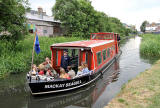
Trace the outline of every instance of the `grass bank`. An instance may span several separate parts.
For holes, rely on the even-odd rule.
[[[13,47],[13,45],[9,42],[4,41],[0,40],[0,78],[3,78],[11,74],[15,74],[19,73],[26,72],[29,70],[31,64],[32,50],[33,46],[33,42],[34,36],[32,35],[27,35],[24,40],[21,41],[17,43],[17,45]],[[52,45],[54,43],[66,42],[73,41],[82,40],[82,38],[72,37],[56,37],[52,38],[46,37],[40,37],[39,35],[39,40],[41,52],[37,55],[36,53],[34,56],[34,63],[37,64],[38,64],[44,61],[45,57],[49,57],[51,56],[50,45]]]
[[[160,69],[160,60],[159,60],[150,68],[152,69],[147,70],[144,72],[143,72],[135,78],[123,86],[120,92],[105,108],[159,108],[160,104]]]
[[[142,41],[140,47],[140,54],[145,56],[148,57],[160,57],[160,35],[152,34],[146,34],[142,35]]]

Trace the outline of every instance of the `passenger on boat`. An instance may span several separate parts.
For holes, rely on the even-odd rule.
[[[60,66],[65,69],[66,73],[67,71],[67,66],[70,66],[70,56],[69,58],[67,50],[64,50],[64,53],[62,57],[61,58],[61,65]]]
[[[39,68],[40,72],[37,74],[41,75],[44,75],[44,70],[45,66],[42,64],[40,64],[38,68]]]
[[[46,73],[47,78],[49,76],[53,76],[53,73],[50,71],[53,69],[49,68]]]
[[[47,77],[48,79],[47,72],[45,69],[45,65],[41,64],[40,64],[38,68],[39,70],[38,77],[37,75],[38,80],[47,80],[48,82],[48,80]]]
[[[69,75],[65,72],[64,68],[60,68],[60,78],[70,79]]]
[[[86,62],[81,62],[81,65],[83,69],[85,66],[84,67],[85,63]]]
[[[89,71],[87,63],[82,63],[83,70],[82,68],[82,70],[83,74],[87,74],[91,71]]]
[[[44,75],[44,70],[40,70],[41,71],[37,74],[41,75]]]
[[[45,68],[46,70],[46,76],[58,77],[59,76],[55,69],[51,67],[47,68]]]
[[[32,66],[31,76],[32,74],[34,77],[37,73],[38,72],[37,67],[34,63]]]
[[[48,68],[52,67],[50,59],[47,57],[45,58],[45,62],[41,63],[46,67],[44,68]]]
[[[54,79],[55,78],[59,78],[59,74],[56,72],[57,71],[52,68],[51,71],[53,74]]]
[[[76,77],[82,76],[83,74],[82,70],[83,70],[82,66],[80,66],[79,65],[78,70]]]
[[[117,36],[118,48],[120,45],[120,41],[121,39],[119,33]]]
[[[68,74],[71,79],[75,77],[75,71],[71,69],[73,68],[70,66],[67,67],[68,70]]]

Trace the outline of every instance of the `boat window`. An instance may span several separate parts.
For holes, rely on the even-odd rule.
[[[88,63],[88,52],[86,52],[85,58],[85,62]]]
[[[70,49],[68,49],[68,54],[71,58],[72,54],[72,50]]]
[[[99,66],[102,62],[102,59],[101,52],[98,52],[97,55],[97,62]]]
[[[115,46],[112,46],[114,51],[115,51]]]
[[[110,48],[107,48],[107,57],[110,57]]]
[[[102,53],[103,55],[103,61],[107,60],[106,59],[106,49],[104,49]]]
[[[78,56],[79,54],[79,50],[75,50],[75,55]]]
[[[112,50],[115,51],[115,46],[112,46]]]

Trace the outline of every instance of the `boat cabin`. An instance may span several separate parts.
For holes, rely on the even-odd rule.
[[[51,58],[51,62],[54,69],[58,72],[60,72],[61,57],[63,56],[63,52],[66,50],[68,50],[68,55],[70,56],[71,60],[70,62],[72,67],[75,71],[76,73],[78,69],[78,65],[79,67],[83,61],[84,62],[88,64],[88,68],[89,70],[93,70],[93,72],[95,72],[99,70],[101,68],[114,57],[115,57],[116,54],[118,54],[118,47],[117,38],[118,34],[114,33],[91,33],[90,40],[86,40],[70,42],[60,43],[51,45],[50,48],[52,52]]]

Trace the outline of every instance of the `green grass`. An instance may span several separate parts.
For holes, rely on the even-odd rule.
[[[160,94],[157,94],[148,100],[152,101],[152,103],[148,104],[150,105],[146,107],[149,108],[159,108],[160,106]]]
[[[145,71],[138,75],[137,77],[133,79],[123,86],[123,89],[121,89],[120,93],[113,99],[112,100],[105,108],[159,108],[160,104],[160,69],[160,61],[159,59],[151,68],[151,69]]]
[[[144,34],[142,37],[142,41],[140,47],[140,51],[141,55],[143,55],[147,57],[160,57],[160,35],[148,34]]]
[[[126,101],[124,99],[120,98],[117,100],[121,103],[124,103]]]
[[[32,56],[32,52],[34,36],[32,35],[26,35],[25,39],[21,41],[18,42],[16,46],[13,47],[11,43],[9,42],[4,41],[0,40],[0,74],[0,78],[2,78],[11,74],[15,74],[29,71],[31,63]],[[72,37],[53,37],[55,38],[43,37],[39,36],[39,40],[41,52],[37,55],[35,52],[34,57],[34,63],[37,64],[38,64],[44,61],[45,57],[51,57],[50,45],[54,44],[52,43],[57,43],[73,41],[82,40],[82,38]]]

